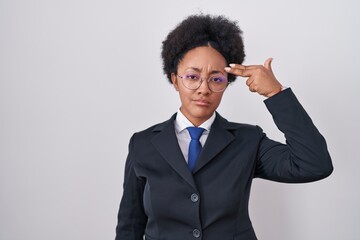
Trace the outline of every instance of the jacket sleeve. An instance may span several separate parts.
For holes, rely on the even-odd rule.
[[[134,134],[130,140],[129,147],[129,153],[126,161],[125,170],[125,175],[123,187],[123,195],[120,204],[118,215],[118,223],[116,229],[116,236],[115,240],[143,240],[144,233],[147,219],[143,206],[143,193],[145,184],[145,180],[136,176],[134,168],[135,163],[134,154]]]
[[[268,109],[272,115],[275,123],[280,131],[284,133],[286,141],[286,145],[269,139],[263,132],[261,128],[258,128],[261,139],[258,152],[258,158],[255,171],[255,177],[258,177],[280,182],[293,183],[302,183],[320,180],[330,175],[333,171],[333,167],[331,159],[327,149],[326,141],[317,129],[310,118],[293,93],[291,89],[286,89],[280,93],[264,101]]]

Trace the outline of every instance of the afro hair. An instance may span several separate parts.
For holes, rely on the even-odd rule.
[[[242,32],[235,21],[231,21],[223,16],[201,15],[191,15],[184,19],[175,29],[171,31],[163,42],[162,49],[163,70],[171,84],[171,73],[177,73],[177,68],[180,61],[189,50],[201,46],[211,46],[223,55],[227,62],[228,63],[242,63],[245,57],[243,41],[241,36]],[[236,75],[229,74],[228,78],[229,82],[233,82],[236,78]]]

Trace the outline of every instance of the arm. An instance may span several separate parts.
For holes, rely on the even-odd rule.
[[[259,127],[259,134],[261,134],[261,141],[259,147],[258,158],[255,176],[276,181],[298,183],[314,181],[324,178],[331,174],[333,168],[330,156],[328,152],[325,140],[314,125],[311,119],[296,98],[291,89],[287,89],[265,100],[265,104],[272,115],[276,125],[284,133],[287,145],[268,139]]]
[[[258,158],[255,174],[255,176],[276,181],[287,182],[306,182],[318,180],[327,177],[333,170],[331,159],[328,152],[325,140],[313,124],[312,121],[296,98],[290,88],[281,92],[282,87],[274,75],[271,66],[272,59],[270,58],[265,61],[264,65],[256,65],[246,66],[239,64],[230,64],[230,67],[224,68],[227,72],[235,75],[248,78],[246,83],[250,91],[255,92],[266,97],[265,104],[272,115],[276,125],[285,135],[287,145],[268,139],[259,127],[259,132],[261,139],[259,147]]]
[[[129,148],[129,153],[126,161],[125,170],[125,175],[123,189],[123,196],[121,201],[119,210],[118,215],[118,223],[116,229],[116,240],[143,240],[143,237],[147,220],[144,210],[143,205],[143,192],[145,184],[145,180],[137,177],[134,170],[134,157],[133,142],[134,136],[130,139]]]

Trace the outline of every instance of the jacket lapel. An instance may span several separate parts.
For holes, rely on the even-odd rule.
[[[197,172],[207,164],[220,152],[234,140],[234,135],[228,130],[235,129],[227,120],[223,118],[217,113],[216,118],[214,122],[211,127],[209,135],[205,144],[201,152],[193,173],[195,174]]]
[[[189,170],[180,148],[178,142],[175,132],[174,122],[176,115],[175,113],[171,118],[171,119],[155,127],[153,131],[160,132],[153,137],[151,141],[154,146],[174,170],[187,182],[196,189],[196,186],[194,182],[193,176]]]

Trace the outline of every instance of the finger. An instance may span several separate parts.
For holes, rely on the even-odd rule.
[[[256,86],[253,84],[249,86],[249,90],[252,92],[256,92],[257,90],[256,91]]]
[[[255,69],[247,69],[249,68],[243,69],[236,68],[224,67],[225,71],[231,74],[243,77],[250,77],[255,73],[253,72],[257,70]]]
[[[246,82],[246,85],[250,87],[250,85],[254,82],[255,78],[253,77],[249,77]]]
[[[245,70],[250,69],[254,69],[260,67],[262,67],[262,65],[249,65],[235,64],[233,63],[228,65],[232,68],[242,69],[244,70],[247,69]]]
[[[265,61],[264,66],[264,67],[272,72],[272,69],[271,64],[273,60],[273,58],[269,58]]]

